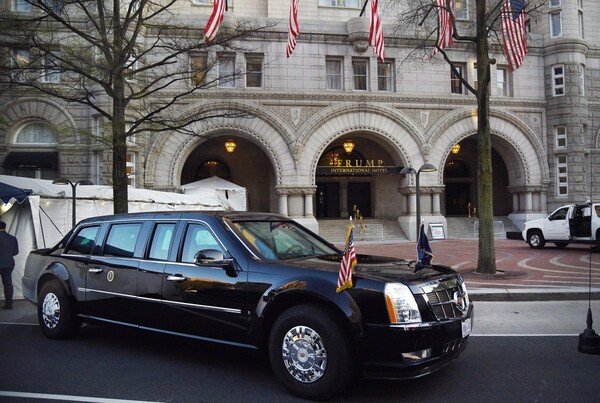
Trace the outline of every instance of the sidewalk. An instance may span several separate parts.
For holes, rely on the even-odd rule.
[[[542,249],[533,250],[523,240],[495,240],[497,273],[493,275],[480,274],[476,272],[478,255],[478,239],[447,239],[445,240],[430,240],[430,246],[434,255],[433,263],[447,265],[460,272],[465,280],[472,300],[496,301],[586,300],[590,298],[600,301],[600,250],[595,248],[590,251],[589,245],[570,245],[565,248],[558,248],[551,244]],[[356,240],[356,250],[358,254],[370,254],[400,257],[411,260],[416,259],[416,242],[380,243]],[[591,291],[589,284],[591,270]]]

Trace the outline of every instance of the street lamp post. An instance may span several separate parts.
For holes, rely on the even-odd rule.
[[[72,227],[75,227],[76,223],[76,189],[78,185],[93,185],[92,181],[86,180],[82,180],[75,182],[73,182],[63,177],[59,177],[52,182],[53,184],[62,185],[70,185],[72,189]]]
[[[411,167],[404,167],[399,173],[403,175],[412,174],[416,175],[416,238],[418,242],[421,221],[420,204],[420,189],[419,185],[420,176],[421,172],[433,172],[438,170],[433,164],[429,163],[425,163],[420,167],[418,171]]]

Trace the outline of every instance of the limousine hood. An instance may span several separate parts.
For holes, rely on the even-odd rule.
[[[391,282],[401,280],[426,280],[432,278],[437,278],[441,275],[455,274],[455,271],[448,267],[440,265],[433,265],[428,269],[423,269],[416,273],[414,271],[416,262],[413,260],[400,259],[391,257],[358,254],[357,257],[357,263],[354,268],[355,275],[363,278],[386,282]],[[290,266],[311,268],[335,272],[339,272],[340,262],[340,256],[335,255],[296,260],[285,263]]]

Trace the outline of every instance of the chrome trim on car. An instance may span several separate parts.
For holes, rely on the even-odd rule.
[[[241,314],[241,309],[233,308],[221,307],[204,305],[200,304],[195,304],[176,301],[164,300],[160,299],[137,296],[132,295],[98,290],[85,288],[78,288],[78,291],[88,293],[93,293],[110,295],[152,302],[159,303],[183,306],[203,309],[207,310],[223,312],[237,314]]]

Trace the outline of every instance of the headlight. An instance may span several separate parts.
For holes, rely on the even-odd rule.
[[[464,281],[461,276],[460,280],[460,284],[461,292],[463,293],[463,297],[466,303],[466,306],[468,306],[470,302],[469,299],[469,297],[466,285]]]
[[[408,287],[402,284],[396,283],[388,283],[385,287],[385,292],[386,304],[391,324],[404,324],[421,323],[422,321],[420,313],[415,299],[412,293]]]

